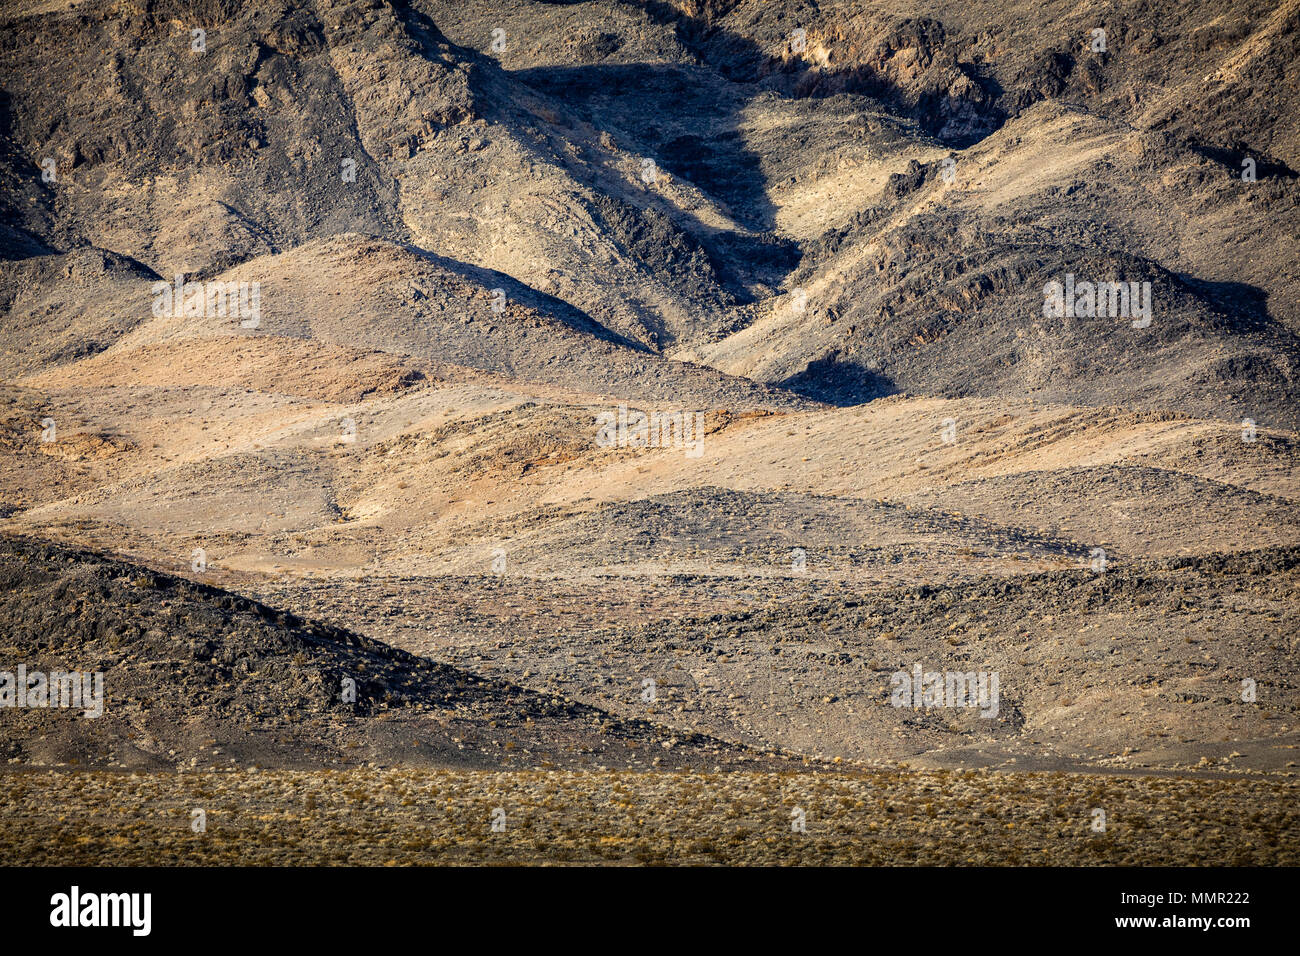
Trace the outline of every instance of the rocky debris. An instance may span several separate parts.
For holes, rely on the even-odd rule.
[[[436,766],[602,762],[618,765],[683,765],[693,760],[732,763],[752,757],[743,750],[699,735],[661,731],[645,720],[621,720],[570,699],[533,693],[508,682],[493,681],[409,653],[337,627],[309,621],[226,592],[93,555],[39,543],[7,541],[0,545],[0,617],[5,635],[0,655],[9,674],[23,664],[28,673],[58,671],[103,674],[103,714],[93,718],[65,708],[5,707],[0,712],[4,745],[10,764],[92,767],[281,766],[347,765],[372,760]]]
[[[5,805],[23,808],[4,846],[77,844],[88,860],[136,841],[172,859],[347,862],[1288,862],[1286,787],[1296,771],[1296,398],[1300,289],[1292,251],[1300,207],[1296,4],[1167,3],[1133,12],[1074,1],[1001,6],[994,21],[962,4],[693,0],[564,3],[172,0],[146,4],[12,4],[0,13],[5,122],[0,127],[0,348],[0,653],[25,666],[102,669],[109,705],[95,720],[58,710],[0,709]],[[238,837],[177,846],[153,811],[190,778],[308,837],[301,846],[255,817],[224,819]],[[596,441],[596,417],[624,407],[701,414],[704,447],[645,447]],[[894,677],[915,668],[999,677],[997,708],[893,705]],[[260,317],[160,308],[156,283],[176,278],[259,288]],[[509,840],[470,846],[493,786],[538,811]],[[1089,838],[1075,809],[1115,797],[1122,843]],[[426,839],[415,815],[443,799],[474,810]],[[794,792],[826,842],[792,842],[785,796]],[[1053,283],[1107,290],[1078,309],[1054,309]],[[121,796],[115,820],[86,812],[77,791]],[[1167,774],[1108,791],[1099,774]],[[964,773],[898,774],[902,762]],[[280,799],[301,784],[317,805]]]
[[[154,274],[206,280],[338,233],[364,233],[440,255],[451,271],[495,270],[475,283],[572,324],[650,353],[676,349],[725,370],[820,400],[850,405],[901,390],[942,395],[1018,395],[1089,404],[1107,401],[1294,428],[1299,287],[1267,243],[1294,232],[1300,186],[1285,81],[1295,12],[1170,7],[1136,17],[1103,11],[1063,10],[1057,30],[1041,30],[1037,8],[977,26],[955,12],[740,3],[631,5],[426,4],[416,9],[340,1],[309,8],[284,0],[255,12],[197,5],[115,19],[102,4],[10,16],[0,60],[11,83],[12,139],[0,153],[14,168],[0,196],[20,233],[52,250],[118,257]],[[88,295],[50,294],[26,278],[27,293],[10,299],[4,359],[12,373],[101,353],[147,317],[148,296],[107,277]],[[696,401],[698,377],[598,348],[559,349],[563,362],[539,360],[509,325],[466,321],[422,344],[457,363],[588,388],[602,366],[633,365],[615,375]],[[1149,328],[1131,329],[1127,317],[1042,319],[1042,288],[1069,273],[1089,282],[1151,282],[1156,314]],[[383,326],[386,313],[438,304],[419,283],[409,299],[334,286],[328,296],[365,317],[331,342],[421,352],[411,336]],[[807,311],[772,325],[766,316],[792,288],[814,289]],[[346,277],[349,265],[386,255],[358,248],[314,263],[318,274]],[[298,310],[317,306],[277,286],[273,299]],[[32,172],[48,157],[64,175],[47,184]],[[1206,236],[1187,225],[1207,209],[1215,210]],[[190,29],[205,29],[205,51],[190,50]],[[1256,163],[1256,182],[1241,181],[1244,159]],[[165,177],[189,177],[174,195]],[[513,38],[493,50],[493,29]],[[292,259],[263,274],[268,284]]]

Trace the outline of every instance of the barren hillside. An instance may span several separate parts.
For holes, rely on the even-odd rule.
[[[0,595],[4,670],[73,667],[102,671],[111,688],[102,720],[0,707],[0,755],[56,794],[43,769],[277,768],[310,774],[374,764],[471,775],[493,768],[531,788],[528,772],[737,770],[786,774],[886,773],[904,789],[958,778],[911,771],[1036,771],[1243,780],[1279,807],[1296,777],[1300,513],[1300,1],[974,4],[939,0],[274,0],[252,6],[219,0],[8,0],[0,9]],[[1000,678],[997,714],[898,704],[894,678],[914,669]],[[363,669],[364,713],[344,707],[335,685]],[[775,858],[676,846],[673,860]],[[1280,859],[1252,834],[1232,837],[1242,859]],[[1224,783],[1220,809],[1246,798]]]

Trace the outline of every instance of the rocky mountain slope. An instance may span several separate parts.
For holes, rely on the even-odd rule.
[[[534,770],[771,768],[816,788],[823,773],[880,774],[921,801],[944,780],[940,830],[963,814],[960,778],[904,770],[1061,771],[1073,775],[1170,774],[1176,793],[1213,795],[1205,827],[1258,792],[1270,801],[1267,827],[1231,831],[1232,858],[1268,859],[1288,824],[1284,792],[1296,772],[1296,549],[1300,542],[1300,271],[1300,1],[958,3],[953,0],[270,0],[8,0],[0,5],[0,597],[5,660],[101,667],[114,697],[101,720],[0,707],[0,749],[35,790],[67,798],[44,769],[302,768],[308,775],[378,763],[453,770],[464,800],[487,799],[475,775],[494,767],[534,799]],[[999,674],[1004,698],[996,716],[890,705],[891,675],[915,667]],[[644,776],[646,807],[693,792],[690,778]],[[770,779],[736,777],[754,821],[770,817]],[[333,689],[355,671],[365,703],[345,709]],[[566,806],[617,798],[576,778]],[[846,823],[839,859],[860,860],[861,831]],[[671,859],[736,859],[692,844]],[[1075,847],[1061,859],[1131,859]],[[568,831],[556,844],[601,856]]]
[[[280,3],[251,12],[219,3],[11,8],[3,56],[8,101],[6,220],[14,250],[109,249],[121,267],[201,278],[329,235],[360,232],[419,247],[454,270],[494,269],[536,292],[500,280],[510,301],[553,295],[617,338],[843,405],[902,390],[948,395],[1033,395],[1056,402],[1110,402],[1294,427],[1297,277],[1289,251],[1297,223],[1294,51],[1297,4],[1120,12],[1061,4],[987,20],[952,4],[608,3]],[[1135,330],[1124,315],[1043,316],[1043,286],[1069,275],[1083,282],[1150,283],[1150,325]],[[144,316],[128,301],[49,356],[57,360],[103,348]],[[8,275],[13,314],[25,325],[86,310],[17,295],[32,283]],[[369,326],[386,306],[331,288]],[[292,258],[268,271],[303,285]],[[294,310],[301,299],[268,287],[267,296]]]
[[[111,768],[294,766],[317,767],[374,762],[459,767],[613,764],[626,767],[677,766],[690,761],[733,764],[754,758],[744,750],[696,735],[675,735],[644,720],[623,721],[567,698],[549,698],[504,682],[487,680],[331,626],[304,620],[229,593],[88,554],[49,546],[5,543],[0,554],[0,615],[5,633],[3,659],[25,662],[27,674],[75,673],[97,675],[80,708],[39,705],[5,711],[4,755],[9,763]]]

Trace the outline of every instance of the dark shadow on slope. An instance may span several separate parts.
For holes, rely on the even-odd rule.
[[[241,595],[107,556],[40,540],[0,539],[0,617],[7,657],[28,661],[34,672],[65,666],[67,660],[92,660],[102,673],[103,709],[100,720],[60,720],[56,708],[24,708],[7,718],[0,751],[12,763],[106,765],[145,767],[189,766],[223,752],[263,766],[306,767],[380,762],[422,765],[499,767],[537,762],[531,750],[556,763],[585,752],[620,766],[638,766],[667,751],[698,766],[751,754],[742,746],[611,712],[420,656],[330,623],[306,619]],[[438,726],[429,716],[455,710],[455,727]],[[502,754],[502,736],[523,743],[520,755]],[[140,746],[150,736],[157,746]]]
[[[1187,145],[1192,151],[1211,161],[1224,167],[1234,179],[1240,179],[1245,169],[1244,161],[1251,158],[1255,163],[1255,175],[1257,179],[1293,179],[1300,177],[1300,173],[1292,169],[1284,162],[1260,151],[1252,149],[1243,143],[1238,143],[1230,148],[1192,142]]]
[[[1268,293],[1264,290],[1248,283],[1202,279],[1186,273],[1174,273],[1179,282],[1197,298],[1205,302],[1226,321],[1229,331],[1237,333],[1257,333],[1281,337],[1294,347],[1297,343],[1297,337],[1270,315],[1267,305]]]
[[[629,64],[525,69],[509,75],[558,100],[587,120],[603,119],[609,113],[624,128],[634,118],[635,127],[625,129],[647,156],[678,178],[686,179],[727,208],[736,220],[749,228],[766,231],[773,227],[775,208],[767,198],[766,181],[759,166],[759,157],[745,147],[737,124],[745,97],[721,95],[716,79],[697,69],[668,64]],[[680,118],[688,116],[689,131]],[[723,85],[722,93],[732,92]]]
[[[738,129],[739,114],[752,92],[721,82],[714,76],[672,64],[577,67],[505,72],[494,58],[450,42],[426,14],[405,4],[396,9],[425,57],[448,66],[458,61],[475,64],[469,80],[481,103],[485,120],[517,122],[526,114],[509,106],[500,82],[519,82],[603,130],[608,124],[596,120],[600,101],[615,103],[635,97],[635,109],[619,108],[620,116],[629,113],[647,120],[624,132],[635,140],[635,149],[674,176],[687,179],[728,210],[736,221],[759,235],[738,231],[719,232],[703,226],[691,228],[689,215],[674,215],[674,227],[700,248],[708,261],[683,268],[683,262],[646,262],[651,271],[663,270],[700,303],[714,298],[721,307],[755,302],[754,283],[778,287],[800,259],[797,243],[773,234],[775,208],[767,198],[767,185],[756,155],[744,148]],[[659,231],[666,214],[652,193],[639,203],[634,196],[611,197],[598,183],[586,182],[612,202],[625,202],[646,220],[646,229],[623,229],[632,234]],[[708,140],[668,124],[677,115],[713,116]],[[700,299],[701,279],[717,284]],[[669,335],[663,344],[672,345],[677,339]],[[639,259],[645,252],[629,248]]]
[[[779,288],[799,262],[798,245],[775,236],[775,212],[761,158],[746,146],[740,126],[741,114],[755,97],[774,94],[790,99],[856,94],[868,96],[947,144],[964,148],[1000,128],[1007,115],[996,105],[1005,91],[979,67],[959,61],[951,50],[942,23],[928,19],[902,19],[878,40],[886,60],[895,50],[914,44],[966,78],[969,97],[953,96],[945,88],[906,90],[885,72],[889,64],[860,64],[844,70],[823,69],[765,48],[753,40],[707,21],[725,14],[734,3],[696,4],[703,13],[695,16],[661,0],[624,0],[659,24],[671,27],[682,45],[696,55],[697,67],[670,63],[606,64],[525,69],[509,74],[559,102],[597,128],[615,131],[630,138],[636,150],[679,178],[686,179],[726,209],[739,224],[767,236],[695,233],[739,304],[753,302],[746,290],[754,281]]]
[[[891,379],[856,362],[841,362],[838,352],[833,352],[823,358],[809,362],[804,370],[776,384],[808,398],[839,407],[855,406],[900,391]]]
[[[601,130],[613,127],[633,140],[636,150],[675,176],[690,182],[727,210],[745,228],[764,235],[691,229],[729,293],[742,305],[754,301],[750,289],[756,282],[778,288],[799,262],[798,244],[774,235],[775,211],[759,156],[745,146],[739,123],[743,111],[755,96],[777,94],[791,99],[824,97],[842,93],[863,93],[950,145],[967,146],[997,129],[1006,117],[993,104],[1004,92],[974,65],[953,60],[952,65],[970,80],[974,98],[956,98],[941,90],[906,91],[883,72],[862,64],[843,71],[817,68],[800,59],[782,58],[749,38],[717,26],[661,0],[624,0],[658,23],[672,27],[680,42],[698,58],[699,66],[672,64],[608,64],[536,68],[504,73],[493,58],[449,42],[428,15],[405,4],[397,10],[429,58],[446,62],[441,46],[484,68],[486,74],[507,76],[541,92]],[[887,50],[915,42],[931,53],[951,58],[943,24],[929,19],[902,19],[881,40]],[[727,4],[711,4],[705,15],[722,15]]]
[[[648,347],[611,330],[568,302],[539,291],[504,273],[442,256],[408,243],[394,243],[447,271],[478,284],[487,289],[502,288],[508,301],[518,303],[556,320],[573,329],[604,341],[642,353],[652,353]]]
[[[702,62],[735,83],[757,84],[791,98],[817,98],[850,92],[872,97],[902,116],[913,118],[924,131],[950,146],[962,148],[975,144],[1001,127],[1009,116],[999,103],[1005,92],[985,70],[972,63],[960,61],[950,47],[943,23],[929,17],[904,17],[896,20],[889,29],[875,38],[875,51],[887,59],[894,50],[905,47],[917,49],[926,61],[939,56],[968,81],[969,96],[952,96],[945,90],[925,90],[914,96],[871,63],[858,63],[844,69],[815,67],[801,57],[779,55],[748,38],[714,24],[706,17],[721,18],[737,4],[728,1],[695,3],[705,15],[693,15],[664,0],[621,0],[647,14],[657,24],[673,26],[677,39]],[[791,29],[799,25],[797,17],[790,21]]]
[[[20,150],[17,144],[21,139],[14,121],[11,93],[0,88],[0,170],[4,173],[0,187],[0,261],[16,260],[57,253],[57,249],[46,239],[34,233],[30,227],[37,223],[32,220],[43,218],[46,226],[51,221],[54,196],[53,190],[42,179],[43,169],[33,164]]]
[[[632,64],[530,69],[509,74],[557,101],[598,128],[615,128],[633,149],[675,177],[691,183],[728,211],[735,221],[753,232],[692,230],[692,237],[703,249],[724,290],[741,305],[754,301],[750,288],[755,281],[778,287],[800,259],[797,243],[774,234],[776,208],[768,197],[768,181],[760,165],[760,157],[745,146],[738,124],[745,97],[724,95],[733,91],[724,83],[721,96],[717,79],[698,70],[671,65]]]
[[[59,250],[52,247],[20,226],[14,226],[7,210],[0,210],[0,261],[12,261],[59,254]]]

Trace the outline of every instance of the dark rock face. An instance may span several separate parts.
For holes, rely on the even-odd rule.
[[[594,326],[639,346],[745,370],[755,363],[718,344],[759,320],[791,287],[819,286],[815,307],[783,334],[744,343],[749,352],[775,351],[761,378],[836,405],[882,395],[882,381],[918,394],[1035,397],[1086,404],[1105,401],[1295,427],[1299,280],[1272,246],[1296,234],[1300,138],[1294,129],[1296,14],[1212,3],[1120,14],[1082,9],[1052,13],[1016,6],[983,26],[901,6],[888,12],[758,2],[614,4],[603,18],[581,4],[312,4],[282,1],[254,9],[219,2],[149,5],[125,16],[94,2],[64,13],[10,14],[0,46],[4,119],[0,287],[15,316],[4,335],[27,362],[68,363],[104,350],[139,322],[139,296],[120,283],[93,293],[104,314],[90,323],[21,261],[90,246],[168,278],[179,270],[199,281],[342,232],[372,235],[501,272],[578,310]],[[1042,286],[1069,273],[1091,282],[1152,282],[1158,314],[1142,336],[1105,323],[1039,323]],[[883,186],[817,185],[862,162],[884,164]],[[22,330],[46,314],[83,329],[55,347]],[[807,372],[830,355],[863,371],[863,389]],[[980,196],[980,184],[1009,169],[1024,170],[994,203]],[[1070,173],[1058,168],[1071,145],[1091,157]],[[1212,232],[1201,237],[1192,221],[1202,210]]]

